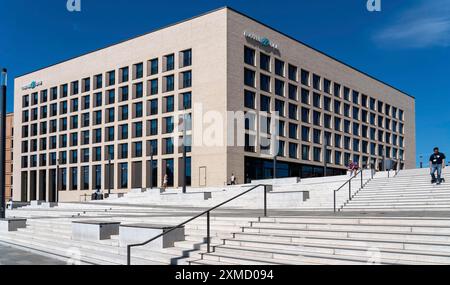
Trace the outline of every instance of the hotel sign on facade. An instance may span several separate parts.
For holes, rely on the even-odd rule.
[[[42,86],[43,82],[41,81],[32,81],[31,83],[22,87],[22,89],[23,91],[31,89],[35,89],[37,87]]]
[[[278,44],[272,41],[265,37],[262,37],[250,32],[244,31],[244,35],[245,37],[258,42],[264,47],[270,47],[276,50],[280,49],[279,48]]]

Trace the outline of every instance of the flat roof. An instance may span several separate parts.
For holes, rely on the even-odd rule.
[[[228,9],[259,24],[280,34],[290,39],[315,51],[329,58],[354,70],[370,78],[394,89],[398,91],[403,94],[415,99],[415,97],[385,82],[357,68],[323,52],[307,44],[284,33],[268,25],[263,23],[256,19],[228,6],[225,6],[218,8],[184,20],[179,21],[175,23],[158,28],[140,35],[135,36],[101,48],[87,52],[77,56],[72,57],[44,67],[26,73],[14,78],[19,78],[44,69],[78,58],[110,47],[144,36],[176,25],[210,14],[224,9]]]

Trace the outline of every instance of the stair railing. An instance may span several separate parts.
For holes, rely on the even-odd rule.
[[[359,174],[360,176],[360,190],[361,190],[373,179],[374,175],[374,169],[372,168],[369,170],[371,171],[371,175],[369,179],[364,184],[364,169],[361,169],[356,175],[352,177],[336,190],[333,191],[334,196],[333,200],[334,206],[334,212],[337,212],[337,205],[336,207],[337,201],[337,194],[340,190],[344,189],[344,187],[348,185],[349,194],[347,202],[352,200],[353,199],[352,190],[352,181],[355,181]]]
[[[183,222],[178,225],[171,228],[166,231],[142,243],[136,244],[131,244],[127,245],[127,265],[131,265],[131,249],[135,247],[139,247],[147,245],[151,242],[156,240],[177,229],[205,215],[206,215],[207,219],[207,227],[206,232],[207,236],[206,238],[207,248],[207,252],[211,254],[211,246],[210,223],[210,216],[211,212],[224,205],[229,203],[254,190],[260,187],[264,187],[264,217],[267,217],[267,192],[270,192],[272,188],[272,185],[259,184],[226,201],[219,204]]]

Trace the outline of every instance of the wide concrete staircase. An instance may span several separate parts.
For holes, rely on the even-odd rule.
[[[201,253],[202,259],[197,261],[190,261],[190,264],[202,264],[206,262],[241,264],[325,264],[333,265],[352,264],[450,264],[450,219],[438,218],[413,218],[369,217],[365,218],[349,217],[323,216],[319,217],[283,217],[261,218],[247,226],[242,227],[241,231],[234,233],[232,238],[223,238],[220,245],[214,247],[214,253]]]
[[[364,189],[356,194],[351,201],[347,202],[343,208],[343,211],[442,211],[450,210],[450,168],[445,168],[442,176],[449,181],[440,185],[432,184],[428,169],[417,169],[400,171],[396,177],[386,178],[388,177],[377,177],[370,182]]]
[[[86,265],[92,264],[101,265],[126,265],[126,247],[120,247],[118,236],[112,236],[111,240],[95,241],[78,241],[72,240],[72,220],[109,220],[118,221],[126,224],[143,223],[171,225],[175,225],[191,217],[199,211],[181,213],[186,209],[172,209],[168,211],[157,209],[151,212],[148,208],[128,207],[99,208],[88,206],[83,210],[71,209],[66,205],[62,209],[40,210],[23,209],[9,212],[9,217],[18,216],[27,218],[27,228],[20,229],[16,232],[4,233],[0,232],[0,243],[19,247],[36,253],[53,257],[66,262],[74,262]],[[143,247],[134,249],[132,253],[132,265],[187,265],[190,261],[200,259],[200,247],[205,244],[206,230],[206,218],[200,218],[188,224],[185,228],[186,237],[185,241],[176,243],[175,247],[163,249],[150,249]],[[213,246],[223,238],[231,238],[233,232],[238,231],[256,218],[247,218],[220,216],[212,216],[211,221],[211,234]]]
[[[364,176],[365,186],[362,190],[359,184],[354,182],[353,199],[345,204],[342,212],[332,213],[333,191],[345,182],[345,177],[330,178],[320,186],[320,180],[310,180],[290,186],[295,192],[311,189],[311,197],[303,206],[322,205],[325,210],[316,211],[300,208],[283,209],[269,208],[269,217],[261,217],[261,212],[240,207],[221,208],[213,212],[211,223],[211,252],[207,253],[205,217],[186,224],[185,241],[175,243],[175,247],[158,250],[139,247],[132,250],[132,265],[186,265],[251,265],[292,264],[303,265],[382,264],[450,264],[450,189],[448,184],[431,185],[427,169],[401,171],[396,177],[379,173],[372,179]],[[11,233],[0,233],[0,242],[15,246],[70,262],[85,264],[106,264],[117,265],[126,263],[126,249],[119,245],[118,236],[114,236],[109,240],[94,242],[73,241],[71,237],[71,223],[75,220],[111,220],[126,223],[178,224],[202,211],[206,208],[169,204],[156,205],[122,204],[67,203],[53,209],[27,207],[7,212],[9,217],[28,217],[27,228]],[[275,190],[282,193],[283,186]],[[321,189],[314,194],[313,189]],[[450,172],[445,170],[444,177]]]

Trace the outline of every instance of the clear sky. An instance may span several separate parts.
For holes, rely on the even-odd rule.
[[[8,111],[13,111],[13,78],[17,76],[68,58],[79,55],[196,15],[227,5],[349,64],[416,97],[417,156],[424,155],[426,161],[434,146],[439,146],[450,155],[450,89],[450,0],[381,0],[381,12],[369,12],[366,7],[367,0],[342,0],[338,1],[322,0],[237,0],[233,1],[205,0],[172,0],[168,1],[118,0],[81,0],[81,12],[69,12],[66,8],[67,0],[0,0],[0,66],[5,66],[9,69]]]

